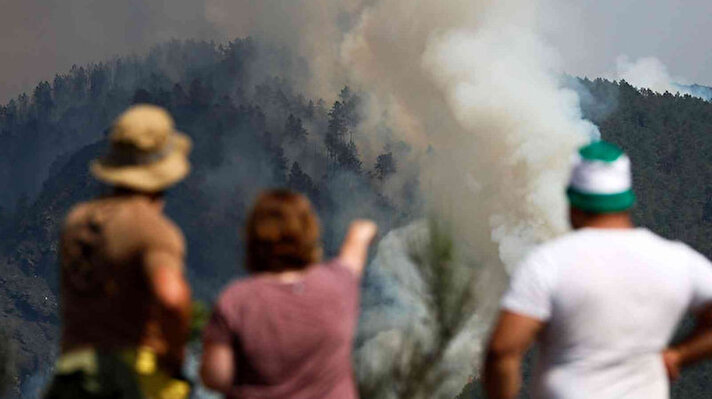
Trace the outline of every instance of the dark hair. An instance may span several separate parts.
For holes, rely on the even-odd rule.
[[[264,191],[256,201],[247,221],[247,243],[246,266],[250,272],[275,272],[302,269],[321,260],[320,231],[319,221],[308,199],[304,196],[298,193],[283,189]]]

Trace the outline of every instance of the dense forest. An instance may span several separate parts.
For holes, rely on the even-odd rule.
[[[399,170],[409,168],[408,143],[393,141],[368,156],[355,144],[359,136],[370,134],[360,128],[363,94],[346,87],[329,99],[308,98],[298,89],[304,62],[282,49],[275,49],[246,38],[221,45],[209,42],[173,41],[156,47],[143,57],[120,58],[105,63],[77,66],[0,107],[0,274],[0,338],[10,342],[0,344],[0,355],[15,360],[8,396],[35,397],[50,370],[58,339],[56,240],[62,218],[72,204],[98,195],[105,189],[88,176],[87,162],[104,151],[106,133],[114,117],[132,103],[154,103],[167,108],[174,115],[178,128],[193,137],[195,145],[191,158],[194,168],[188,180],[168,193],[167,213],[184,229],[188,242],[188,271],[196,296],[209,302],[226,281],[241,274],[241,227],[251,199],[262,187],[287,186],[305,193],[314,201],[323,222],[326,254],[334,253],[347,222],[358,215],[374,218],[385,232],[424,216],[416,177],[392,183]],[[712,230],[712,163],[708,162],[712,144],[712,104],[699,98],[639,90],[622,81],[570,79],[565,82],[580,93],[584,115],[600,127],[603,137],[621,145],[631,154],[640,201],[634,212],[636,221],[667,237],[684,240],[712,258],[712,244],[705,239]],[[710,374],[696,369],[675,386],[676,398],[700,398]],[[475,395],[476,386],[469,386],[463,395]],[[376,284],[367,277],[364,284]]]

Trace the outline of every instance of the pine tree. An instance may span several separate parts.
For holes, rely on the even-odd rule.
[[[396,172],[396,164],[392,152],[387,152],[389,153],[382,154],[377,157],[376,163],[374,167],[375,173],[375,177],[380,180],[384,180],[389,176]]]
[[[358,116],[356,113],[356,103],[358,102],[350,93],[348,87],[345,87],[340,94],[340,98],[346,102],[336,101],[329,112],[329,122],[327,131],[325,137],[325,144],[329,157],[340,167],[344,169],[359,173],[361,172],[362,164],[358,156],[357,150],[352,138],[352,133],[358,122]]]
[[[308,133],[302,124],[302,120],[296,117],[290,113],[285,123],[284,132],[284,136],[289,142],[296,143],[304,142],[306,140]]]
[[[313,201],[317,203],[318,191],[310,176],[303,171],[298,162],[294,161],[292,165],[287,183],[290,188],[306,195]]]

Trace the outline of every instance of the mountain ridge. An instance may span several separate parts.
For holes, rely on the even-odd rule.
[[[58,322],[56,242],[63,216],[73,204],[101,194],[105,189],[88,175],[87,162],[104,151],[106,130],[115,116],[132,103],[147,102],[164,106],[175,116],[177,127],[192,136],[194,173],[168,194],[167,212],[183,228],[189,241],[188,272],[198,297],[209,301],[225,281],[243,274],[239,266],[243,251],[239,244],[246,210],[255,193],[268,186],[287,186],[306,193],[313,200],[323,221],[326,252],[333,255],[348,220],[359,215],[376,218],[385,233],[425,214],[416,177],[393,189],[394,175],[413,166],[407,162],[412,148],[405,142],[390,142],[369,162],[350,137],[372,133],[359,130],[361,94],[346,88],[335,94],[333,102],[305,96],[295,89],[302,74],[289,67],[300,60],[274,62],[270,73],[255,71],[261,59],[290,60],[290,56],[246,38],[223,44],[177,40],[157,47],[142,58],[118,59],[108,63],[79,66],[49,82],[41,82],[30,95],[20,96],[0,108],[0,184],[13,189],[3,193],[2,204],[13,203],[0,209],[0,319],[16,347],[20,384],[11,395],[36,395],[56,353]],[[584,116],[600,126],[603,138],[622,145],[633,159],[635,186],[641,202],[634,212],[635,221],[669,238],[685,240],[710,258],[712,246],[705,238],[712,234],[712,168],[707,158],[712,148],[712,104],[695,97],[639,90],[622,81],[575,79],[566,83],[579,93]],[[686,375],[673,389],[674,397],[687,398],[703,397],[698,388],[707,384],[706,364]]]

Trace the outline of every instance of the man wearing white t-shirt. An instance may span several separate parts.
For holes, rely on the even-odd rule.
[[[541,345],[531,390],[535,399],[612,398],[669,399],[669,379],[676,378],[681,367],[712,355],[712,265],[706,258],[683,243],[666,240],[643,228],[634,228],[628,211],[636,201],[631,186],[630,160],[617,146],[604,142],[597,142],[581,148],[567,191],[570,206],[570,220],[575,231],[536,248],[517,270],[502,301],[502,310],[489,342],[483,379],[489,399],[516,398],[521,386],[520,368],[523,355],[535,340]],[[688,311],[696,315],[697,329],[689,338],[671,348],[668,344],[680,320]]]

